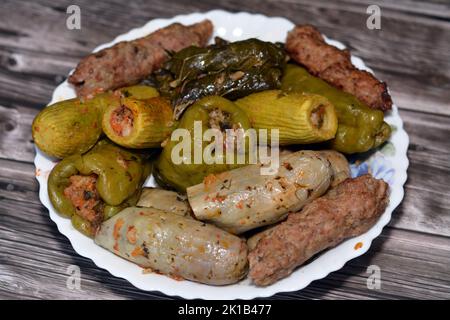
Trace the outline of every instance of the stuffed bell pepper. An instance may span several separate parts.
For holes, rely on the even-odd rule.
[[[135,205],[139,197],[142,185],[151,170],[150,164],[143,155],[131,152],[117,146],[106,140],[101,140],[88,153],[75,155],[65,158],[54,167],[50,174],[48,184],[48,191],[50,200],[57,212],[64,216],[70,217],[75,228],[89,236],[93,236],[100,224],[126,207]]]

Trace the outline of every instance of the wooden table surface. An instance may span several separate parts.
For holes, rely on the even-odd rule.
[[[28,1],[2,0],[0,4],[0,299],[166,299],[171,298],[157,292],[145,292],[95,266],[91,260],[79,256],[49,218],[47,210],[40,204],[33,160],[36,155],[29,127],[35,115],[51,98],[52,92],[81,58],[99,44],[108,42],[116,36],[155,18],[215,9],[256,12],[272,16],[283,16],[296,23],[312,23],[328,36],[343,42],[388,84],[410,138],[408,180],[405,186],[405,198],[393,215],[392,221],[366,254],[349,262],[340,270],[298,292],[276,294],[273,299],[450,299],[450,4],[449,0],[416,1],[412,0],[386,1],[365,0],[329,1],[280,0],[266,1],[253,0],[189,1],[118,1],[60,1],[48,0]],[[81,7],[81,30],[67,30],[66,25],[66,9],[72,3]],[[366,29],[367,7],[375,3],[381,7],[381,30]],[[66,285],[69,265],[78,265],[81,271],[81,289],[69,290]],[[381,273],[381,289],[367,288],[367,268],[371,265],[379,265]]]

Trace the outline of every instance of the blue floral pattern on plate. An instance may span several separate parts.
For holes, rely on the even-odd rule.
[[[395,176],[395,170],[392,165],[392,164],[387,158],[382,151],[377,151],[368,158],[364,159],[360,159],[350,160],[351,177],[357,177],[369,173],[373,176],[378,179],[382,179],[388,183],[391,187],[393,185]]]

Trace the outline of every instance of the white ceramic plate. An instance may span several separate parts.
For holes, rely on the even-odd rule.
[[[352,164],[352,172],[354,176],[370,171],[375,177],[385,179],[390,185],[390,204],[376,225],[363,235],[350,239],[327,251],[310,263],[298,269],[290,276],[270,286],[261,288],[253,285],[246,279],[237,284],[219,287],[206,285],[187,281],[177,281],[165,276],[154,274],[143,274],[141,268],[96,245],[90,238],[84,236],[73,228],[70,221],[58,215],[50,203],[47,191],[48,175],[55,163],[38,150],[35,157],[36,175],[40,185],[40,201],[48,208],[51,218],[57,225],[59,231],[67,237],[77,253],[92,260],[96,265],[107,270],[114,276],[124,278],[138,288],[149,291],[159,291],[165,294],[180,296],[186,298],[219,299],[248,299],[258,297],[267,297],[279,292],[296,291],[304,288],[313,281],[325,277],[330,273],[343,267],[346,262],[366,252],[369,248],[373,239],[381,233],[383,227],[390,221],[392,212],[400,203],[404,194],[403,185],[407,177],[408,160],[406,154],[409,141],[408,136],[403,129],[402,121],[398,114],[398,109],[394,104],[392,112],[387,113],[386,121],[394,127],[394,133],[387,144],[369,157]],[[215,34],[228,40],[234,41],[254,37],[268,41],[285,41],[287,32],[293,28],[294,24],[283,18],[243,13],[232,13],[216,10],[211,12],[176,16],[170,19],[157,19],[118,37],[112,42],[96,47],[95,52],[122,40],[130,40],[144,36],[155,30],[175,22],[191,24],[207,18],[213,22]],[[74,97],[76,91],[65,81],[55,89],[51,103]],[[358,68],[370,71],[360,59],[352,56],[352,61]],[[327,39],[328,42],[340,48],[345,47],[341,43]],[[150,178],[146,185],[154,185],[154,180]],[[306,24],[314,21],[305,21]]]

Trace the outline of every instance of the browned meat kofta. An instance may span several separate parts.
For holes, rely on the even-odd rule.
[[[387,90],[386,83],[380,81],[374,77],[371,73],[360,70],[353,66],[350,59],[350,54],[348,50],[340,50],[333,46],[327,44],[319,31],[314,27],[310,25],[299,25],[289,32],[287,38],[285,47],[291,58],[298,63],[302,65],[312,74],[319,77],[334,86],[357,97],[358,99],[372,108],[385,111],[391,109],[392,105],[392,100]]]
[[[162,65],[169,57],[168,52],[176,52],[191,45],[200,46],[206,45],[212,33],[213,27],[211,21],[206,20],[189,26],[187,26],[177,23],[172,24],[164,28],[158,30],[145,37],[130,41],[121,42],[111,47],[89,55],[81,60],[74,72],[69,78],[69,83],[74,85],[78,96],[89,97],[97,93],[137,83]]]
[[[249,253],[250,277],[256,285],[263,286],[269,285],[291,274],[294,269],[302,264],[319,252],[323,250],[336,245],[345,239],[359,235],[367,231],[373,226],[384,211],[388,203],[388,185],[382,180],[378,180],[369,175],[365,175],[354,179],[348,179],[329,191],[326,195],[313,201],[304,207],[302,211],[289,214],[287,220],[272,228],[257,242],[256,247]]]

